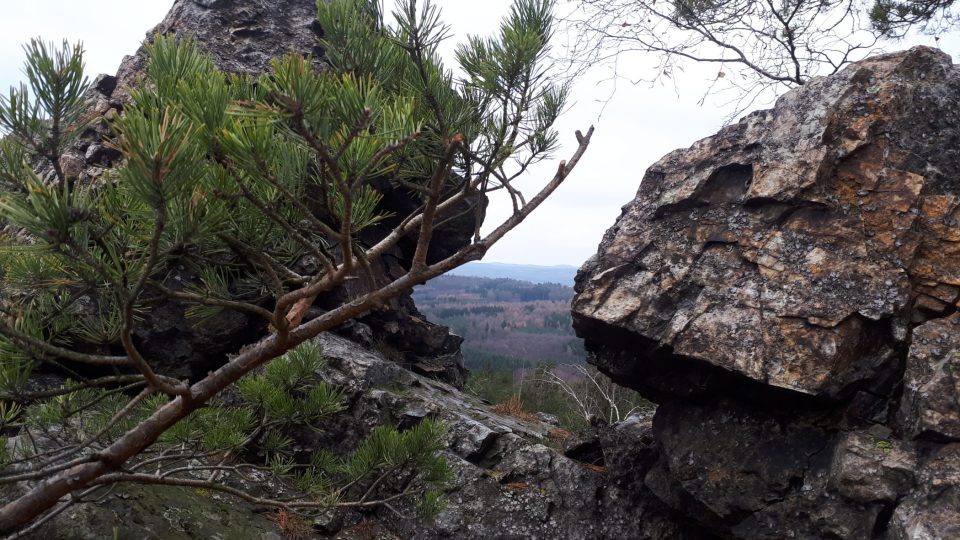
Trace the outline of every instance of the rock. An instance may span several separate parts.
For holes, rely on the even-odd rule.
[[[173,302],[166,302],[144,312],[143,321],[135,328],[134,337],[139,349],[147,352],[147,358],[155,369],[169,376],[196,380],[223,364],[227,354],[235,353],[242,344],[249,342],[251,336],[260,336],[266,332],[266,323],[262,320],[224,309],[211,318],[198,322],[187,317],[182,306]],[[185,283],[194,278],[189,275],[179,275],[169,281],[167,285],[179,290]]]
[[[853,432],[843,435],[835,448],[833,461],[830,467],[830,486],[841,495],[851,500],[866,503],[877,501],[892,503],[913,487],[917,465],[917,459],[913,445],[907,442],[891,439],[889,430],[873,430],[880,433]]]
[[[121,151],[103,144],[95,143],[89,146],[85,154],[85,159],[87,164],[94,165],[109,166],[122,157]]]
[[[215,9],[223,7],[229,4],[233,0],[193,0],[196,4],[204,8],[211,9]]]
[[[314,519],[314,528],[322,534],[327,535],[335,534],[343,528],[343,512],[337,509],[330,509],[322,512]]]
[[[914,330],[904,377],[904,389],[898,416],[903,429],[913,436],[930,437],[943,440],[960,440],[960,403],[957,398],[960,393],[960,324],[960,315],[955,314],[947,318],[937,319],[923,324]]]
[[[75,179],[84,171],[85,163],[85,157],[72,153],[66,153],[61,156],[59,164],[64,176],[69,179]]]
[[[388,309],[372,313],[361,318],[362,323],[372,328],[372,342],[391,359],[420,374],[450,383],[459,388],[463,388],[469,372],[465,366],[463,357],[460,347],[464,339],[453,333],[446,327],[431,323],[419,312],[411,297],[405,295],[391,302]],[[402,268],[386,268],[385,272],[395,277],[399,277]],[[453,244],[448,244],[448,255],[453,253]]]
[[[579,273],[572,307],[575,330],[585,339],[591,364],[657,403],[652,438],[641,443],[649,464],[641,486],[683,522],[695,521],[703,532],[726,538],[945,538],[957,536],[960,466],[953,442],[960,440],[960,409],[955,371],[960,363],[960,271],[960,107],[960,69],[942,51],[921,47],[867,59],[781,96],[773,109],[754,113],[686,149],[673,151],[647,170],[638,192]]]
[[[695,527],[667,519],[671,511],[643,488],[643,477],[653,460],[645,444],[650,442],[650,424],[635,417],[611,428],[598,444],[605,458],[605,467],[589,467],[546,445],[552,425],[493,414],[479,399],[463,393],[451,386],[401,369],[375,351],[366,350],[339,336],[324,333],[318,339],[329,362],[321,374],[327,381],[347,385],[350,404],[346,422],[326,430],[342,444],[353,446],[375,425],[366,419],[377,417],[379,422],[408,423],[420,417],[438,418],[448,426],[447,458],[457,477],[446,491],[447,507],[432,524],[414,520],[398,520],[390,511],[378,512],[372,527],[400,538],[437,539],[530,538],[534,539],[629,538],[698,538]],[[327,441],[318,439],[307,446],[327,445]],[[349,527],[339,534],[352,539]]]
[[[94,89],[105,97],[111,97],[117,85],[117,78],[114,76],[105,74],[101,74],[96,77],[91,84]]]
[[[760,412],[733,402],[707,406],[699,406],[676,401],[660,407],[654,420],[654,436],[660,447],[659,459],[646,478],[646,483],[659,498],[709,529],[740,538],[821,538],[825,537],[856,538],[871,530],[883,504],[866,505],[852,500],[838,499],[827,493],[827,474],[830,468],[830,435],[816,425],[820,420],[815,414],[799,418]],[[790,519],[799,515],[818,516],[808,521]]]
[[[589,428],[573,434],[564,441],[564,455],[569,458],[584,463],[602,466],[604,462],[603,448],[601,443],[600,432],[594,428]]]
[[[960,444],[950,444],[939,449],[919,470],[918,489],[898,506],[893,513],[888,530],[888,538],[892,540],[928,540],[954,538],[960,537]]]
[[[686,384],[676,377],[721,371],[766,386],[824,398],[842,399],[895,364],[909,337],[901,330],[914,316],[912,299],[928,287],[960,285],[960,251],[951,243],[960,233],[954,218],[958,195],[953,184],[960,167],[954,140],[960,138],[960,111],[949,105],[957,95],[960,74],[943,52],[919,46],[905,53],[880,56],[854,64],[834,76],[816,80],[781,97],[774,109],[755,113],[686,149],[670,153],[648,170],[637,195],[604,238],[597,256],[580,269],[573,308],[576,328],[595,348],[605,349],[596,361],[622,382],[644,387],[648,394],[678,394]],[[603,358],[613,358],[614,349],[635,351],[606,365]]]
[[[561,423],[558,417],[555,415],[542,412],[537,412],[535,415],[540,421],[546,424],[559,427]]]
[[[501,433],[485,425],[475,421],[467,421],[458,423],[453,431],[453,439],[450,446],[456,453],[472,463],[476,463],[483,459],[495,444]]]
[[[145,36],[149,42],[155,34],[173,34],[192,37],[201,48],[212,57],[218,68],[232,73],[257,75],[268,71],[272,60],[293,51],[314,56],[314,66],[323,70],[323,52],[317,40],[320,30],[316,22],[316,2],[308,0],[177,0],[165,18]],[[125,58],[117,75],[120,98],[126,96],[143,72],[145,64],[145,52],[142,48],[136,54]],[[258,29],[255,33],[243,32],[254,28]]]
[[[26,537],[38,540],[100,540],[104,538],[184,540],[217,539],[258,540],[281,539],[277,526],[261,513],[255,513],[250,506],[227,497],[205,491],[163,486],[143,486],[128,484],[114,490],[97,504],[81,504],[73,506],[36,532]]]

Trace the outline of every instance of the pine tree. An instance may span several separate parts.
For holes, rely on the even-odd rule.
[[[35,527],[92,491],[123,481],[209,487],[244,497],[224,479],[244,456],[257,455],[273,475],[290,479],[303,495],[295,502],[256,498],[256,502],[288,509],[382,505],[401,497],[418,497],[425,512],[439,508],[435,489],[447,475],[439,450],[443,427],[429,421],[404,432],[380,427],[349,457],[317,453],[305,461],[294,459],[283,429],[337,414],[343,405],[337,390],[312,378],[322,356],[310,340],[467,261],[477,259],[542,203],[565,179],[589,144],[591,132],[578,136],[578,151],[535,196],[526,199],[515,183],[530,165],[550,156],[558,141],[552,126],[566,103],[567,88],[551,79],[546,56],[552,31],[552,1],[517,0],[494,38],[472,38],[456,52],[464,77],[456,78],[441,62],[436,48],[448,33],[432,3],[400,0],[391,16],[374,0],[337,0],[317,3],[330,70],[316,73],[310,59],[294,54],[275,60],[272,71],[258,78],[222,74],[191,40],[157,35],[149,46],[146,78],[112,126],[123,164],[97,185],[82,185],[60,164],[65,151],[87,124],[81,46],[33,41],[26,46],[28,83],[0,98],[0,184],[0,217],[5,223],[0,254],[3,290],[0,302],[0,421],[6,429],[51,434],[55,449],[21,446],[1,456],[0,483],[31,481],[31,490],[0,507],[0,533]],[[197,322],[226,309],[263,319],[271,334],[237,352],[223,366],[197,381],[177,380],[155,371],[133,336],[144,315],[161,302],[181,302]],[[439,262],[426,259],[436,226],[467,209],[482,218],[484,193],[506,191],[515,209],[506,220]],[[411,265],[401,277],[386,282],[371,271],[371,263],[403,240],[416,245]],[[366,284],[351,300],[305,323],[302,317],[318,295],[342,286],[349,279]],[[386,214],[373,181],[387,181],[418,199],[421,206],[404,217]],[[41,363],[74,377],[60,388],[30,391],[31,374]],[[162,456],[204,456],[210,475],[201,481]],[[370,246],[360,239],[364,230],[393,223],[384,237]],[[198,277],[183,288],[169,284],[181,268]],[[217,394],[235,387],[240,404],[219,404]],[[304,257],[314,260],[317,272],[302,275]],[[164,445],[175,445],[181,452],[157,453]],[[90,368],[113,374],[89,378]]]

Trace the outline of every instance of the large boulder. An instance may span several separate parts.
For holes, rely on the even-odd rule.
[[[921,47],[868,59],[783,95],[772,109],[753,113],[686,149],[673,151],[648,169],[638,191],[579,274],[573,306],[574,324],[598,368],[661,404],[654,423],[660,458],[644,482],[660,500],[722,536],[745,538],[861,538],[936,529],[938,512],[924,512],[925,505],[950,505],[949,490],[918,491],[918,477],[959,475],[954,458],[925,463],[941,444],[960,440],[960,413],[955,369],[960,361],[957,309],[960,279],[960,69],[942,51]],[[888,527],[896,514],[896,532]]]

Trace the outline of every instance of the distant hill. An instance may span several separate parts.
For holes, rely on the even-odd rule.
[[[552,283],[535,283],[507,278],[485,278],[470,276],[457,276],[448,274],[434,279],[416,288],[413,295],[418,308],[432,321],[445,325],[464,338],[463,349],[467,367],[474,370],[486,367],[509,370],[536,366],[539,362],[584,363],[585,354],[582,343],[573,333],[570,306],[574,291],[569,287]]]
[[[556,283],[567,286],[573,286],[577,267],[566,265],[545,266],[514,264],[490,262],[470,262],[448,273],[452,275],[489,278],[505,278],[538,283]]]

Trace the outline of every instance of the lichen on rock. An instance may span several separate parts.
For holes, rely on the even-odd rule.
[[[960,439],[954,366],[958,361],[957,303],[960,290],[960,183],[960,70],[942,51],[918,46],[908,51],[872,57],[783,95],[772,109],[756,112],[688,148],[672,152],[648,169],[637,193],[578,276],[573,311],[577,333],[586,339],[591,361],[619,382],[662,404],[655,419],[659,461],[645,481],[659,499],[719,535],[746,538],[883,537],[893,515],[899,531],[934,526],[938,518],[923,511],[951,500],[918,485],[947,481],[958,473],[951,460],[926,461],[945,444]]]

